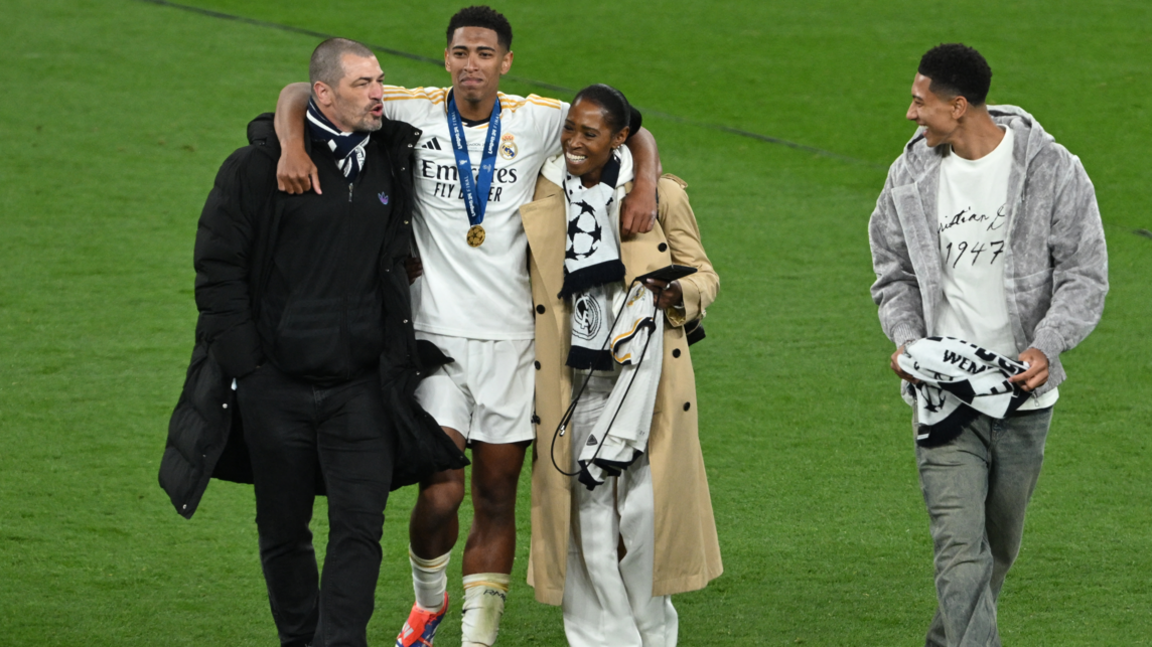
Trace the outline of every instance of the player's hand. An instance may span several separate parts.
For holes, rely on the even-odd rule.
[[[658,207],[655,187],[646,186],[643,182],[636,180],[633,189],[623,200],[620,213],[621,223],[621,236],[626,237],[639,233],[645,233],[651,231],[656,221]]]
[[[406,269],[410,285],[423,274],[421,258],[410,256],[405,261]]]
[[[1049,375],[1049,363],[1047,358],[1040,350],[1033,348],[1028,348],[1018,356],[1019,361],[1028,363],[1029,368],[1024,372],[1009,378],[1009,382],[1018,383],[1024,392],[1031,392],[1047,382]]]
[[[669,283],[656,279],[645,279],[645,287],[654,292],[655,303],[658,308],[662,310],[681,304],[683,300],[682,290],[679,281],[675,280]]]
[[[919,384],[920,381],[904,371],[900,367],[897,359],[904,351],[905,346],[901,345],[891,356],[890,361],[890,367],[896,375],[897,375],[902,379],[913,384]]]
[[[282,144],[282,151],[277,167],[277,181],[279,190],[292,194],[302,194],[313,188],[318,195],[322,193],[318,176],[318,170],[305,150],[303,144],[298,142]]]

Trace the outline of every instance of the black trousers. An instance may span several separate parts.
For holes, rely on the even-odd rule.
[[[237,393],[254,475],[260,555],[275,623],[283,646],[367,647],[366,627],[372,614],[381,557],[380,541],[386,503],[390,489],[396,442],[385,413],[377,372],[326,388],[287,376],[268,363],[239,382]],[[322,473],[329,504],[329,537],[322,578],[319,578],[309,525],[312,516],[318,468]]]

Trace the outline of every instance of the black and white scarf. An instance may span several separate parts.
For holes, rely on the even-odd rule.
[[[619,204],[624,194],[623,185],[632,178],[631,156],[625,147],[613,151],[601,173],[600,182],[591,187],[584,187],[579,178],[570,175],[565,168],[562,185],[567,203],[567,239],[564,265],[565,275],[560,297],[572,299],[573,314],[571,344],[567,365],[579,369],[612,370],[612,359],[607,342],[612,319],[612,304],[614,295],[621,290],[620,282],[625,278],[625,268],[621,260],[618,230]]]
[[[1031,395],[1007,379],[1028,370],[1025,364],[965,341],[950,337],[929,337],[909,343],[897,360],[901,369],[921,382],[915,385],[918,429],[916,440],[921,446],[934,447],[947,443],[959,436],[964,426],[981,413],[1000,419],[1005,418],[1025,402]]]
[[[364,165],[365,157],[365,146],[370,138],[370,134],[359,132],[345,133],[335,126],[320,110],[313,99],[310,99],[306,113],[310,136],[314,141],[325,142],[334,155],[338,166],[349,182],[353,182]]]

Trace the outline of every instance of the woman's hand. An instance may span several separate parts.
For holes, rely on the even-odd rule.
[[[654,292],[655,303],[658,308],[662,310],[682,304],[683,300],[683,294],[679,281],[675,280],[670,283],[665,282],[658,279],[645,279],[645,287]]]

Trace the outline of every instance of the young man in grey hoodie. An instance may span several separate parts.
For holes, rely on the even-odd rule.
[[[929,50],[922,59],[911,90],[913,99],[906,116],[920,127],[893,164],[868,226],[876,280],[871,288],[883,330],[897,348],[890,361],[893,371],[906,381],[913,381],[896,363],[906,344],[927,336],[957,337],[1028,364],[1028,370],[1010,380],[1031,395],[1027,403],[1001,420],[978,413],[954,440],[935,447],[916,445],[917,464],[934,544],[938,608],[927,635],[927,647],[999,647],[995,604],[1007,572],[1019,552],[1025,511],[1042,465],[1044,445],[1060,383],[1066,378],[1059,355],[1084,339],[1099,322],[1108,286],[1106,247],[1094,189],[1078,158],[1056,143],[1031,115],[1018,107],[985,105],[992,72],[978,51],[960,44],[944,44]]]

